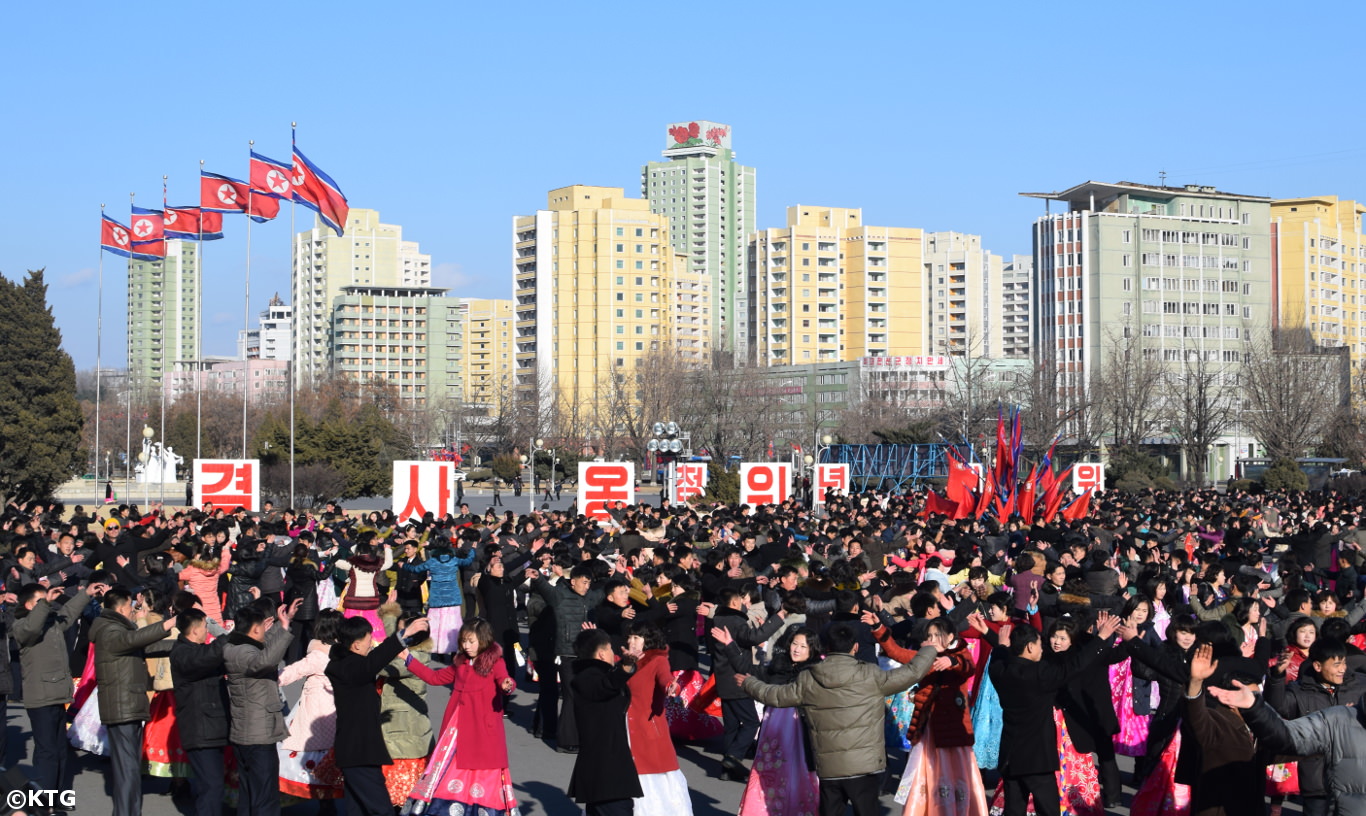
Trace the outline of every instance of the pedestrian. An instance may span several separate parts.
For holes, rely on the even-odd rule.
[[[430,582],[427,603],[432,645],[430,649],[434,654],[451,655],[459,650],[458,640],[462,625],[462,608],[463,600],[460,569],[473,563],[476,558],[472,550],[464,547],[454,551],[448,538],[437,538],[421,560],[410,560],[402,564],[402,571],[428,575]]]
[[[628,631],[625,654],[636,663],[636,668],[628,681],[630,700],[627,717],[630,747],[643,794],[634,804],[636,816],[691,816],[692,809],[687,780],[680,769],[665,713],[668,690],[673,686],[668,657],[668,647],[658,626],[645,622],[633,622]]]
[[[60,588],[46,589],[38,584],[26,585],[17,594],[13,636],[19,647],[24,708],[28,713],[33,741],[34,786],[46,790],[64,790],[71,787],[69,768],[70,748],[65,738],[65,707],[74,700],[65,632],[76,624],[92,597],[99,598],[108,587],[93,583],[66,600]]]
[[[635,667],[634,659],[627,655],[618,662],[609,636],[597,629],[580,631],[575,640],[572,702],[582,744],[592,749],[578,753],[567,792],[574,801],[584,806],[587,816],[630,816],[634,813],[633,801],[643,794],[631,749],[627,723],[630,697],[627,685]]]
[[[342,617],[338,610],[328,609],[318,612],[318,618],[311,627],[313,636],[302,659],[288,663],[279,675],[279,686],[285,688],[303,680],[303,688],[285,723],[288,736],[279,743],[279,790],[290,796],[307,800],[320,800],[322,812],[335,810],[335,801],[344,795],[341,775],[334,758],[336,707],[331,683],[325,673],[330,660],[331,649],[336,643],[336,632]],[[307,603],[305,598],[300,603],[300,612]]]
[[[344,775],[347,816],[393,816],[394,810],[386,787],[382,768],[392,761],[385,745],[381,719],[380,695],[376,693],[376,680],[385,666],[405,651],[404,639],[426,631],[427,620],[419,618],[408,624],[401,637],[397,632],[376,645],[368,620],[349,616],[338,624],[336,643],[332,646],[326,675],[332,684],[337,708],[335,754],[336,763]]]
[[[101,616],[91,625],[90,640],[94,647],[96,685],[103,691],[98,697],[99,715],[108,735],[113,795],[112,816],[140,816],[142,808],[141,763],[144,724],[150,718],[149,685],[145,648],[167,637],[175,624],[171,618],[139,628],[134,624],[135,604],[133,595],[126,587],[116,586],[103,593]]]
[[[879,813],[878,792],[887,761],[884,743],[885,697],[910,687],[927,675],[938,653],[932,646],[923,646],[911,662],[888,672],[857,658],[858,634],[848,622],[832,623],[820,636],[827,656],[823,662],[799,674],[794,682],[783,685],[769,685],[747,674],[736,676],[743,691],[766,706],[785,707],[800,706],[809,728],[816,770],[820,781],[820,816],[841,816],[851,804],[855,816],[874,816]]]
[[[581,744],[577,718],[577,708],[573,704],[573,679],[578,663],[574,642],[588,620],[589,612],[601,603],[604,597],[601,589],[592,589],[593,569],[584,562],[572,567],[568,579],[552,584],[532,569],[525,573],[532,582],[532,588],[554,612],[555,633],[554,653],[558,660],[559,690],[561,701],[558,719],[554,710],[541,710],[543,734],[546,738],[555,740],[557,753],[577,753]],[[553,682],[552,678],[541,675],[540,682]]]
[[[318,588],[322,582],[331,582],[332,565],[321,560],[305,541],[300,541],[294,545],[289,565],[285,568],[286,582],[284,601],[286,605],[292,604],[295,599],[302,601],[291,623],[293,637],[286,658],[287,662],[293,663],[303,658],[305,651],[314,638],[314,628],[321,611]]]
[[[408,669],[405,658],[394,658],[380,673],[380,713],[385,746],[392,760],[382,769],[391,804],[396,807],[404,804],[420,779],[433,746],[433,733],[427,698],[427,684]],[[421,614],[400,611],[393,603],[380,608],[381,617],[389,634],[401,631]],[[430,639],[424,633],[406,641],[409,652],[416,660],[430,659]]]
[[[424,803],[426,812],[475,813],[511,813],[517,806],[511,780],[503,718],[507,698],[515,689],[515,682],[507,673],[492,627],[483,618],[474,618],[464,624],[459,634],[459,649],[451,665],[435,671],[411,655],[405,663],[411,672],[429,685],[450,685],[451,695],[442,718],[440,738],[412,795],[414,801]]]
[[[176,690],[175,704],[181,744],[186,754],[195,816],[221,816],[224,787],[224,759],[229,737],[229,705],[224,674],[223,648],[228,641],[222,637],[208,644],[208,617],[202,609],[192,608],[180,613],[175,622],[180,635],[171,650],[169,659],[173,683]]]
[[[1317,728],[1319,739],[1286,739],[1287,733],[1275,729],[1279,718],[1268,708],[1262,718],[1252,714],[1245,718],[1238,712],[1246,698],[1211,686],[1208,697],[1203,688],[1219,668],[1214,645],[1207,641],[1197,646],[1190,664],[1190,679],[1182,702],[1183,718],[1183,751],[1190,751],[1193,768],[1198,768],[1198,777],[1192,780],[1191,816],[1237,816],[1263,813],[1266,806],[1264,761],[1260,760],[1256,736],[1268,736],[1271,749],[1304,756],[1324,754],[1327,767],[1336,765],[1348,744],[1333,738],[1344,733],[1342,717],[1319,719],[1320,712],[1296,722],[1296,726]],[[1333,786],[1344,804],[1356,800],[1357,807],[1346,809],[1346,813],[1364,813],[1358,786],[1342,784],[1345,778]],[[1247,688],[1226,672],[1217,681],[1218,687]],[[1325,710],[1348,712],[1346,719],[1355,724],[1359,713],[1343,706]],[[1305,733],[1299,727],[1289,733]],[[1189,762],[1183,754],[1182,766]]]
[[[236,611],[235,624],[223,652],[230,705],[230,738],[238,768],[238,816],[278,816],[280,809],[278,744],[288,736],[282,711],[278,668],[292,638],[289,630],[293,613],[299,606],[299,600],[277,612],[267,612],[264,606],[272,602],[264,601],[245,605]]]
[[[728,650],[718,649],[714,657],[713,673],[721,703],[724,732],[723,738],[721,772],[725,778],[742,782],[747,781],[749,772],[742,762],[758,735],[759,719],[754,698],[741,690],[737,676],[754,674],[757,665],[754,658],[754,650],[782,626],[786,613],[781,609],[759,625],[751,625],[745,611],[749,606],[749,595],[728,586],[720,592],[712,621],[714,627],[723,629],[736,648]]]
[[[352,554],[348,558],[335,560],[334,567],[349,574],[345,595],[342,601],[342,610],[345,617],[360,617],[370,622],[372,629],[372,639],[384,639],[384,628],[377,611],[381,603],[378,580],[382,573],[390,569],[393,564],[393,549],[387,542],[382,545],[382,558],[375,554],[375,547],[364,533],[361,542],[357,543]]]
[[[756,742],[755,758],[740,805],[739,816],[793,816],[815,812],[819,804],[819,780],[810,756],[808,734],[797,707],[766,708]],[[820,663],[819,640],[815,631],[805,626],[787,628],[775,646],[773,658],[760,676],[763,682],[776,686],[792,683],[804,671]]]
[[[493,479],[492,490],[493,488],[492,502],[491,506],[502,506],[502,502],[500,498],[500,490],[501,480],[496,477]]]

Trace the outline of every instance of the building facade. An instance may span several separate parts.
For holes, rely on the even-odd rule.
[[[716,350],[742,358],[749,333],[745,268],[745,240],[755,229],[756,170],[739,164],[732,149],[731,126],[705,121],[674,123],[668,126],[663,161],[646,163],[641,172],[641,192],[652,212],[666,217],[674,250],[686,256],[688,273],[704,277],[710,296],[710,343]]]
[[[196,328],[199,308],[198,291],[198,247],[196,242],[177,240],[165,241],[166,253],[164,260],[130,262],[128,270],[127,305],[127,364],[130,389],[154,392],[162,387],[164,375],[172,371],[177,361],[194,360],[198,352]]]
[[[1366,358],[1366,244],[1361,227],[1366,205],[1332,196],[1275,200],[1271,205],[1275,294],[1273,324],[1280,328],[1306,328],[1316,346],[1348,349],[1354,367]]]
[[[478,406],[496,406],[509,395],[513,384],[514,359],[513,336],[514,332],[513,301],[502,299],[473,299],[461,298],[460,303],[463,326],[464,359],[465,363],[462,379],[464,403]]]
[[[332,373],[367,383],[381,381],[393,387],[398,398],[417,407],[434,407],[445,402],[459,403],[463,396],[463,316],[459,299],[446,296],[446,289],[423,287],[346,286],[332,304]]]
[[[273,296],[266,309],[260,313],[258,327],[254,329],[239,331],[238,346],[238,355],[240,359],[263,359],[287,361],[291,359],[292,325],[292,307],[282,301],[277,293]]]
[[[787,208],[787,228],[761,230],[748,236],[746,260],[749,283],[749,348],[752,362],[762,366],[856,361],[864,356],[925,353],[925,291],[923,283],[923,234],[920,229],[863,226],[861,209],[799,206]]]
[[[1033,262],[1030,256],[1014,255],[1003,261],[1002,272],[1001,314],[1000,318],[1002,355],[1009,359],[1030,357],[1031,352],[1031,291],[1033,276]]]
[[[980,236],[954,232],[926,232],[923,239],[928,312],[925,348],[936,354],[993,358],[1004,355],[1001,315],[1003,296],[1003,262],[1001,257],[983,249]]]
[[[247,394],[250,403],[278,400],[288,395],[288,360],[254,358],[243,360],[210,357],[203,360],[202,385],[205,392],[237,396]],[[182,397],[193,395],[196,389],[197,374],[193,360],[178,362],[162,384],[167,404],[171,404]]]
[[[514,379],[519,398],[542,413],[558,402],[579,411],[590,409],[652,354],[673,348],[676,287],[668,216],[652,213],[646,200],[625,198],[622,188],[575,185],[550,191],[546,209],[513,219],[514,302],[516,342]]]
[[[294,273],[293,332],[297,371],[296,382],[313,383],[327,376],[334,366],[331,357],[334,302],[346,287],[421,288],[431,286],[431,263],[429,255],[422,254],[416,242],[403,240],[401,226],[381,223],[379,213],[374,210],[352,208],[349,214],[342,238],[317,221],[312,229],[295,235],[293,267]]]

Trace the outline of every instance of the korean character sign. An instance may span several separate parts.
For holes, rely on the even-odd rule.
[[[259,459],[195,459],[193,465],[193,504],[200,508],[209,503],[221,508],[231,509],[240,506],[252,512],[259,512],[261,499]]]
[[[1100,463],[1078,463],[1073,465],[1072,478],[1072,491],[1079,496],[1089,489],[1096,493],[1102,493],[1105,488],[1105,465]]]
[[[578,506],[583,514],[596,519],[609,518],[608,507],[618,501],[629,505],[635,502],[635,481],[634,462],[584,462],[578,464]]]
[[[791,463],[741,463],[740,468],[740,503],[753,506],[764,504],[780,504],[790,497],[791,481]]]
[[[849,491],[850,467],[849,463],[821,463],[816,465],[815,481],[814,488],[814,504],[824,504],[826,500],[826,491],[832,489],[847,495]]]
[[[672,490],[671,503],[681,503],[693,496],[699,496],[704,494],[708,483],[709,472],[706,463],[691,462],[689,463],[676,463]]]
[[[402,522],[420,518],[429,511],[438,519],[455,510],[453,493],[454,463],[447,461],[394,461],[393,465],[392,510]]]

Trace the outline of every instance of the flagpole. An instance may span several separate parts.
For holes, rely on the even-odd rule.
[[[169,380],[170,373],[165,364],[165,340],[162,341],[160,359],[160,369],[162,377],[160,401],[160,420],[159,433],[163,452],[166,446],[165,418],[166,406],[165,395]],[[165,256],[165,249],[166,243],[164,225],[165,212],[167,204],[167,174],[163,174],[163,208],[162,212],[163,230],[162,240],[163,254],[163,283],[167,260]],[[160,473],[159,478],[160,487],[159,492],[159,503],[164,503],[164,459],[159,456],[158,461]],[[182,252],[179,263],[183,264],[184,257]],[[179,290],[183,285],[178,283]]]
[[[195,459],[202,458],[202,406],[203,384],[202,380],[203,366],[202,351],[203,277],[202,271],[203,261],[203,226],[204,212],[201,192],[200,198],[196,288],[195,347],[196,433]],[[202,177],[205,160],[199,161],[201,174],[201,191],[203,183]]]
[[[128,368],[126,380],[125,397],[126,436],[125,445],[125,499],[129,498],[131,494],[131,463],[133,458],[131,454],[131,414],[133,389],[131,360],[128,360]],[[127,261],[126,286],[131,283],[132,243],[130,234],[129,251]],[[130,357],[131,345],[131,323],[126,332],[126,358]],[[135,194],[130,191],[130,214]]]
[[[291,321],[291,338],[288,376],[289,398],[289,465],[290,475],[289,508],[295,509],[295,394],[297,387],[295,382],[296,370],[294,337],[298,319],[297,254],[294,246],[295,240],[295,227],[296,204],[293,193],[293,176],[291,176],[291,225],[290,232],[291,254],[291,287],[293,291]],[[291,165],[293,162],[294,132],[298,122],[291,122]]]
[[[252,202],[253,204],[252,187],[250,180],[250,150],[254,145],[254,140],[249,140],[249,166],[247,190],[248,191],[246,235],[246,259],[244,289],[244,332],[249,331],[250,315],[250,287]],[[247,407],[250,390],[249,364],[244,353],[242,424],[242,459],[247,457]]]
[[[100,256],[98,268],[97,311],[97,353],[95,377],[96,381],[96,405],[94,443],[94,464],[96,495],[98,505],[100,448],[101,436],[102,398],[101,380],[102,356],[102,312],[103,290],[103,260],[104,254],[103,241],[101,241]],[[105,204],[101,203],[101,229],[103,234]],[[112,475],[106,473],[107,478],[112,479]]]

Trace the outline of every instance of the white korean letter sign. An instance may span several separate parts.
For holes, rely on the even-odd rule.
[[[706,463],[692,462],[690,463],[676,463],[671,502],[680,504],[693,496],[699,496],[704,494],[708,483],[709,471]]]
[[[1073,466],[1072,475],[1072,489],[1075,494],[1080,495],[1089,489],[1096,493],[1102,493],[1105,488],[1105,465],[1100,463],[1078,463]]]
[[[427,512],[432,512],[437,519],[454,512],[453,495],[454,467],[453,462],[437,461],[394,461],[393,466],[392,509],[401,522],[419,519]]]
[[[193,466],[193,503],[198,508],[210,502],[217,507],[231,509],[239,506],[256,513],[260,508],[260,472],[259,459],[195,459]]]
[[[749,505],[778,504],[787,500],[790,494],[790,485],[791,463],[740,463],[740,503]]]
[[[814,504],[824,504],[826,500],[826,491],[833,489],[847,495],[849,490],[850,465],[846,463],[822,463],[816,465],[816,479],[814,487]]]
[[[592,518],[603,519],[608,517],[607,506],[619,501],[625,504],[633,504],[635,499],[635,483],[634,462],[586,462],[580,461],[578,467],[578,504],[581,513]]]

